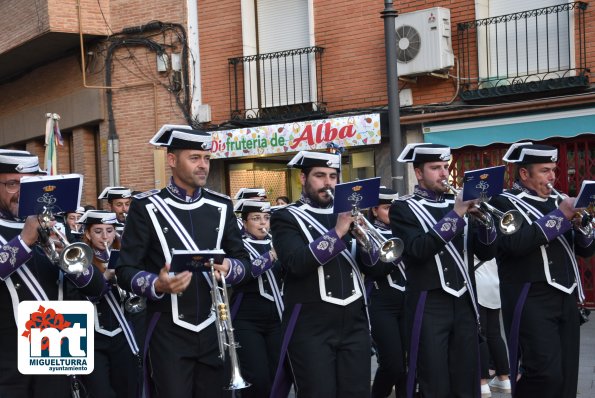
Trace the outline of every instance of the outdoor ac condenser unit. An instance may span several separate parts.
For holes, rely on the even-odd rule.
[[[400,14],[396,19],[395,26],[397,45],[398,75],[403,76],[410,76],[445,70],[454,65],[454,55],[452,50],[451,31],[450,10],[442,7],[436,7]]]

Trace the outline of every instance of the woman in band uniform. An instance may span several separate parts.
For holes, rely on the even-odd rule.
[[[236,204],[235,211],[241,213],[244,229],[243,243],[250,255],[252,263],[250,277],[234,287],[231,301],[233,322],[237,340],[241,347],[238,353],[242,375],[252,385],[241,392],[243,398],[257,397],[269,397],[278,362],[281,342],[281,318],[283,306],[280,290],[281,284],[281,267],[271,246],[270,227],[270,202],[245,199]]]
[[[104,275],[109,284],[109,289],[99,297],[88,297],[94,303],[95,311],[95,364],[94,371],[90,374],[82,377],[84,387],[87,391],[89,398],[133,398],[138,396],[139,366],[138,356],[139,352],[132,330],[123,310],[123,305],[126,297],[116,285],[114,270],[108,268],[111,251],[120,248],[120,241],[116,232],[117,223],[116,213],[96,210],[89,210],[80,218],[79,223],[84,225],[84,231],[82,241],[88,244],[93,250],[93,263]]]

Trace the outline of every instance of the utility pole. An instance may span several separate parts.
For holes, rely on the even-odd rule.
[[[400,110],[398,86],[397,55],[397,47],[395,29],[395,20],[399,13],[394,9],[392,0],[384,0],[385,7],[380,16],[384,19],[384,28],[386,60],[388,99],[388,107],[389,129],[391,160],[391,176],[392,188],[402,195],[406,194],[406,170],[404,164],[396,161],[403,148],[403,138],[401,133],[400,116]]]

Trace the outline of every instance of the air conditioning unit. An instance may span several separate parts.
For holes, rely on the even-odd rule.
[[[397,46],[398,75],[403,76],[411,76],[446,70],[454,65],[454,55],[452,50],[450,10],[442,7],[434,7],[413,12],[400,14],[396,19],[395,26]]]

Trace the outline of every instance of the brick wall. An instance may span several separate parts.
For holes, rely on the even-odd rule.
[[[387,105],[386,70],[384,36],[384,23],[380,13],[384,8],[383,3],[369,0],[314,1],[315,35],[315,45],[324,47],[323,66],[324,99],[330,112]],[[229,81],[227,69],[227,58],[242,56],[241,11],[237,4],[226,6],[215,0],[203,0],[199,5],[201,68],[203,88],[203,102],[211,105],[214,122],[229,119]],[[419,77],[416,84],[407,84],[413,91],[414,104],[418,105],[451,100],[457,87],[452,80],[443,80],[431,77]],[[451,8],[452,27],[461,21],[475,19],[472,1],[412,1],[399,8],[398,12],[408,12],[433,6],[442,6]],[[452,42],[456,47],[456,36]]]
[[[47,2],[31,0],[3,0],[0,4],[0,25],[3,33],[0,36],[0,54],[30,39],[49,30],[49,17],[47,9]]]
[[[43,34],[50,32],[79,33],[77,2],[80,2],[83,32],[87,34],[102,35],[108,34],[105,21],[109,21],[109,0],[2,0],[0,4],[0,23],[3,33],[0,37],[0,54],[1,54]]]

